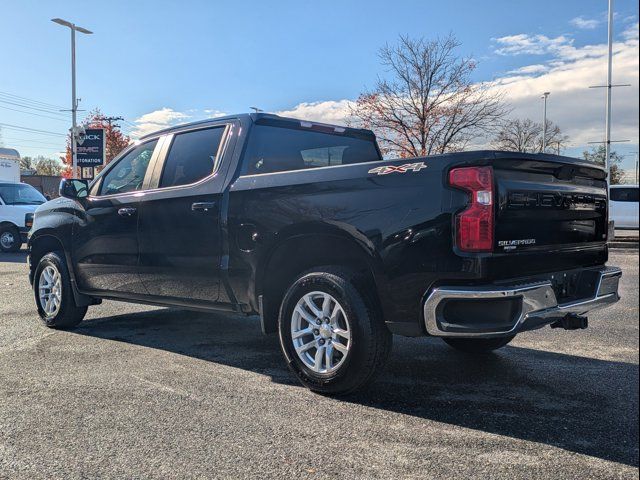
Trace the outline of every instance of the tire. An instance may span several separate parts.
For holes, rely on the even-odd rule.
[[[374,300],[367,295],[366,285],[356,279],[354,272],[345,269],[330,267],[321,267],[305,273],[296,279],[287,290],[281,305],[278,324],[281,349],[290,368],[303,385],[315,392],[331,395],[345,395],[361,389],[374,380],[381,371],[391,351],[392,335],[384,324],[380,309]],[[328,306],[321,315],[314,315],[305,298],[314,304],[318,313],[328,300]],[[319,367],[317,357],[320,350],[320,356]],[[302,350],[300,355],[295,348]],[[310,331],[301,335],[305,329]]]
[[[35,272],[33,286],[36,304],[40,318],[47,327],[59,329],[70,329],[78,325],[84,317],[87,311],[87,306],[81,307],[76,306],[71,286],[67,265],[62,252],[50,252],[40,259]],[[52,303],[47,303],[48,298]]]
[[[511,336],[485,339],[481,338],[442,338],[449,346],[464,353],[479,354],[486,354],[503,347],[510,343],[515,338],[515,334]]]
[[[0,250],[3,252],[15,252],[19,251],[22,245],[22,242],[19,230],[15,227],[9,225],[0,227]]]

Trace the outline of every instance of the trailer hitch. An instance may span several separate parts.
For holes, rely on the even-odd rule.
[[[586,329],[588,326],[588,319],[586,316],[582,316],[575,314],[571,313],[554,322],[549,326],[552,328],[561,328],[567,330],[571,330]]]

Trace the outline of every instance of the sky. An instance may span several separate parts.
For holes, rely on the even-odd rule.
[[[70,90],[70,31],[49,21],[58,16],[95,32],[91,35],[77,34],[77,93],[81,99],[79,119],[98,106],[106,115],[123,116],[122,128],[133,137],[170,125],[230,113],[248,112],[254,106],[269,112],[332,123],[345,123],[349,104],[364,90],[374,86],[378,75],[385,75],[376,52],[402,35],[431,39],[453,33],[461,43],[459,54],[479,61],[473,80],[488,83],[503,92],[514,117],[542,121],[542,92],[549,91],[548,116],[571,137],[567,154],[578,155],[592,142],[604,139],[605,90],[587,87],[606,83],[606,0],[520,1],[358,1],[173,1],[45,2],[0,0],[0,126],[3,146],[17,148],[22,155],[56,157],[63,147],[70,120]],[[624,168],[633,169],[638,145],[638,1],[615,0],[613,84],[632,84],[613,90],[612,140],[631,140],[614,146],[624,156]]]

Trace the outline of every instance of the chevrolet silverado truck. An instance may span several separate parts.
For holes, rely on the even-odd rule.
[[[604,169],[571,157],[494,151],[464,152],[409,159],[383,160],[372,131],[315,123],[259,113],[226,117],[174,127],[144,137],[111,162],[92,183],[73,179],[61,181],[60,196],[37,209],[28,242],[30,275],[39,316],[49,328],[72,328],[82,320],[89,306],[108,299],[202,310],[259,315],[263,333],[277,333],[286,363],[302,383],[310,389],[327,394],[346,394],[366,386],[381,369],[391,350],[392,335],[439,337],[454,348],[470,354],[483,354],[507,345],[518,333],[549,326],[568,330],[587,327],[587,312],[617,302],[620,269],[606,265],[608,224],[606,176]]]

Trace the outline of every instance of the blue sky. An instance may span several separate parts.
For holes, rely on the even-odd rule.
[[[323,111],[316,103],[351,101],[382,72],[375,55],[379,47],[403,34],[430,38],[453,32],[463,44],[459,52],[481,61],[474,77],[476,81],[526,79],[514,86],[514,108],[527,116],[540,115],[536,88],[546,88],[547,77],[563,62],[563,68],[583,69],[582,61],[595,59],[587,50],[606,43],[606,1],[476,1],[424,2],[342,1],[220,2],[187,0],[180,2],[70,2],[4,2],[0,35],[0,92],[68,108],[70,94],[69,31],[49,21],[53,16],[68,19],[95,32],[91,36],[78,35],[77,56],[78,95],[83,109],[99,107],[107,114],[125,116],[130,130],[141,131],[165,123],[201,118],[219,112],[243,112],[253,105],[272,112],[306,113],[321,119],[336,120],[341,104],[327,104]],[[637,37],[632,39],[634,24],[637,32],[638,2],[618,0],[616,4],[616,38],[626,50],[626,59],[620,70],[635,87],[613,92],[622,99],[618,112],[620,129],[616,132],[635,141],[618,149],[628,152],[637,151]],[[603,94],[585,89],[568,92],[562,83],[550,97],[550,117],[554,119],[554,99],[560,124],[570,133],[575,128],[573,151],[578,151],[587,139],[581,126],[587,115],[593,122],[585,127],[596,133],[604,117],[594,111],[604,108]],[[32,114],[50,114],[0,101],[0,123],[62,133],[68,128],[66,122]],[[22,154],[54,155],[64,138],[4,127],[2,131],[5,146],[17,145]],[[593,112],[575,112],[575,118],[567,115],[568,106],[593,102]],[[591,62],[591,72],[583,81],[605,80],[605,66],[596,72]],[[136,129],[129,124],[142,125],[147,118],[152,123]],[[634,81],[632,73],[634,50],[636,61]],[[305,103],[312,105],[300,111],[299,106]]]

